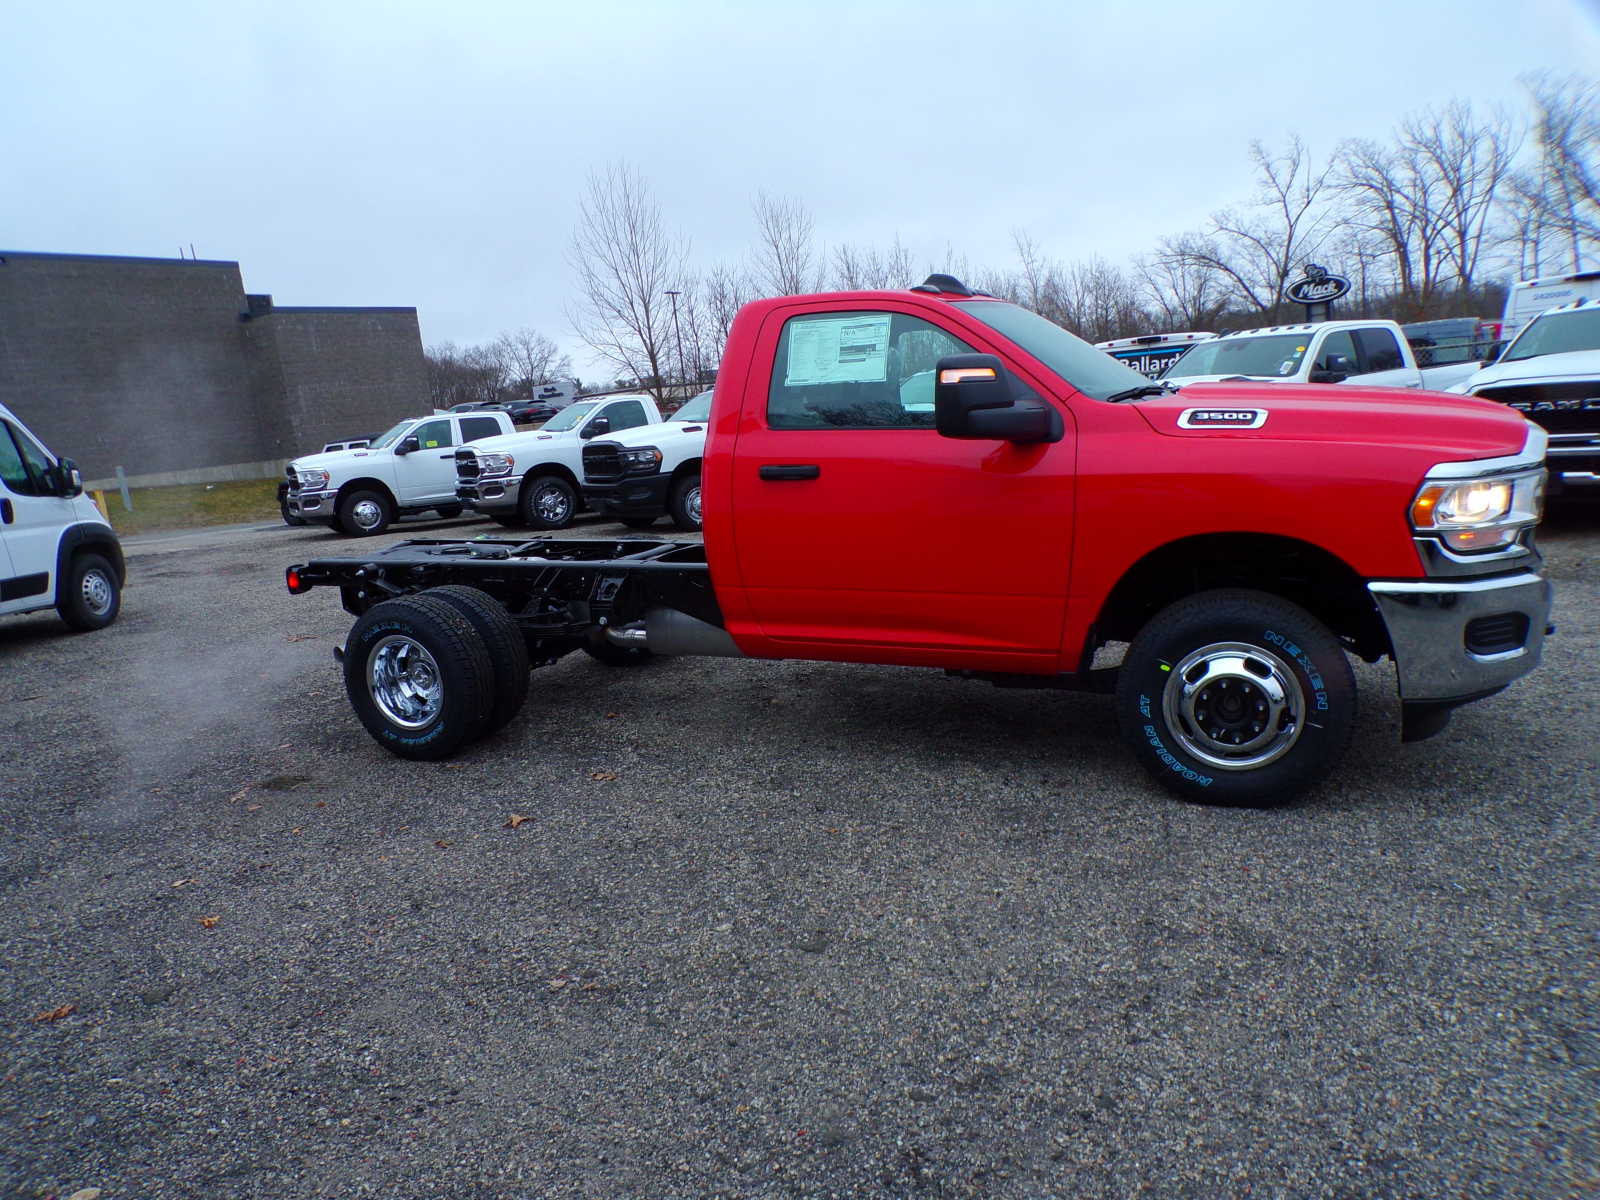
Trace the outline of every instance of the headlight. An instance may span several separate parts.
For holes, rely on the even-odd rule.
[[[1411,522],[1417,533],[1437,535],[1450,549],[1467,552],[1496,549],[1514,543],[1524,527],[1537,523],[1542,513],[1545,473],[1543,469],[1467,480],[1426,480],[1411,508]]]
[[[510,474],[515,465],[514,456],[508,453],[498,452],[478,453],[480,476],[496,477]]]
[[[297,469],[296,474],[300,488],[304,490],[320,490],[326,488],[330,479],[329,471],[316,469]]]
[[[628,474],[652,473],[658,470],[663,458],[661,451],[653,446],[621,450],[620,457]]]

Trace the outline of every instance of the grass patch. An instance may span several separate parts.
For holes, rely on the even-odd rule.
[[[263,479],[130,489],[133,508],[131,512],[125,509],[119,492],[113,488],[104,492],[104,508],[113,527],[120,534],[129,535],[267,520],[280,518],[276,494],[277,479]]]

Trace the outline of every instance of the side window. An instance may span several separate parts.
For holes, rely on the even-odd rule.
[[[501,435],[502,430],[495,418],[467,416],[460,419],[462,442],[469,443],[483,438]]]
[[[8,422],[0,422],[0,479],[14,495],[47,495],[43,485],[44,473],[52,465],[32,441]]]
[[[604,412],[609,419],[611,433],[644,425],[648,423],[642,402],[636,401],[623,401],[607,406]]]
[[[971,346],[923,319],[903,314],[868,312],[806,314],[788,319],[781,332],[769,390],[768,425],[774,429],[934,428],[934,367],[946,355],[972,352]]]
[[[455,444],[449,419],[427,421],[414,429],[412,435],[418,439],[419,447],[424,450],[448,448]]]
[[[1404,364],[1398,344],[1391,330],[1380,328],[1356,330],[1356,337],[1364,360],[1361,369],[1365,372],[1389,371],[1402,369]]]
[[[1330,334],[1324,342],[1313,367],[1313,371],[1332,371],[1336,368],[1331,364],[1336,357],[1342,357],[1345,361],[1339,368],[1346,374],[1356,373],[1359,369],[1354,342],[1349,331],[1343,330]]]

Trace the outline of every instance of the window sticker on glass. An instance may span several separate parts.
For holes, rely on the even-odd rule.
[[[785,385],[790,386],[848,382],[884,382],[887,378],[887,352],[892,318],[886,314],[879,316],[853,316],[835,319],[812,319],[793,322],[789,330],[790,340]]]

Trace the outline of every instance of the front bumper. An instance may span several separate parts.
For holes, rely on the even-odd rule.
[[[1367,584],[1387,629],[1397,670],[1401,700],[1407,704],[1455,704],[1493,693],[1533,670],[1539,663],[1553,596],[1551,584],[1536,572],[1524,571],[1513,575],[1483,579],[1376,581]]]
[[[585,482],[583,489],[585,499],[590,508],[603,514],[619,517],[658,517],[665,513],[672,479],[670,475],[658,474],[626,477],[614,483],[596,484]]]
[[[308,492],[290,492],[286,500],[287,507],[290,514],[312,522],[333,522],[336,517],[337,492],[333,490]]]
[[[516,511],[523,477],[511,475],[499,477],[481,477],[470,482],[459,481],[456,491],[456,498],[471,510],[487,513],[509,512]]]

